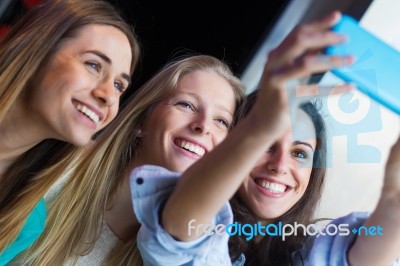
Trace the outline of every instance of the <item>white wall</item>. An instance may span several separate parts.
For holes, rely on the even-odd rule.
[[[361,93],[356,93],[356,97],[359,101],[359,107],[355,112],[359,113],[359,120],[366,119],[369,124],[375,126],[378,122],[382,125],[381,129],[358,134],[357,139],[360,144],[369,145],[379,150],[381,157],[378,163],[348,163],[347,153],[350,148],[357,149],[357,146],[348,144],[348,136],[345,135],[329,138],[332,142],[332,167],[328,170],[328,174],[321,204],[317,216],[320,217],[329,217],[333,218],[344,215],[352,211],[372,211],[376,205],[378,201],[383,180],[384,167],[387,159],[390,148],[397,138],[400,131],[400,120],[398,115],[381,106],[373,112],[380,114],[380,118],[375,117],[369,118],[363,111],[359,112],[362,108],[375,103]],[[397,13],[400,11],[400,1],[396,0],[374,0],[360,22],[362,26],[370,31],[395,48],[400,51],[400,35],[395,31],[399,28],[400,22],[400,18]],[[328,117],[327,122],[331,132],[336,130],[331,127],[338,126],[334,119],[340,116],[339,112],[326,111],[331,114]],[[330,75],[324,77],[321,83],[325,81],[330,80]],[[346,114],[342,114],[342,120],[346,121]],[[350,144],[355,144],[353,138]],[[387,63],[390,64],[390,58]]]

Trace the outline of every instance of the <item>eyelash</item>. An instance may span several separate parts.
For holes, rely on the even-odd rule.
[[[120,93],[122,93],[126,90],[126,86],[124,86],[123,82],[117,81],[118,82],[114,82],[114,85],[116,88]],[[115,85],[118,84],[119,84],[120,87],[118,89]]]
[[[183,106],[184,108],[188,108],[187,107],[193,111],[197,111],[196,110],[195,106],[191,103],[186,101],[179,101],[175,104],[181,106]]]
[[[302,151],[304,150],[300,150],[296,149],[298,150],[291,151],[291,156],[292,156],[299,159],[304,160],[308,159],[309,156],[308,156],[307,152]],[[269,149],[268,149],[267,153],[269,153],[273,152],[274,148],[272,147]],[[299,154],[302,154],[300,157]]]
[[[222,123],[225,127],[229,129],[231,126],[229,122],[225,119],[224,118],[220,118],[216,120],[221,123]]]
[[[305,152],[301,150],[296,150],[292,152],[292,156],[293,156],[300,159],[306,159],[308,158],[308,154]],[[302,154],[302,157],[301,157],[297,154]]]
[[[89,62],[86,62],[86,66],[87,65],[93,69],[98,73],[100,73],[102,69],[102,65],[100,63],[91,61],[87,61]]]
[[[185,101],[179,101],[175,104],[177,105],[184,106],[185,108],[189,108],[192,111],[196,111],[197,109],[192,103]],[[216,120],[220,123],[224,125],[225,127],[229,129],[231,125],[225,118],[217,118]]]

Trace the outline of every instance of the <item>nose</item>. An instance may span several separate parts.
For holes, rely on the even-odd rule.
[[[102,81],[94,88],[93,92],[93,96],[104,104],[108,106],[113,106],[116,102],[117,97],[113,82],[107,81]]]
[[[211,127],[210,122],[206,115],[204,114],[197,114],[195,118],[191,123],[190,126],[191,130],[197,134],[202,135],[210,135],[211,133]]]
[[[287,152],[286,154],[283,149],[278,147],[271,147],[273,148],[269,151],[270,155],[266,163],[266,166],[268,170],[277,175],[281,175],[289,173],[288,172],[288,162],[289,164]]]

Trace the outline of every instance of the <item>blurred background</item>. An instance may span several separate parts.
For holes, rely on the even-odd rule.
[[[312,20],[322,16],[333,10],[339,10],[356,18],[366,28],[396,49],[400,51],[400,34],[396,29],[400,28],[400,20],[398,16],[400,9],[400,0],[300,0],[254,1],[235,2],[222,0],[189,2],[185,1],[119,0],[107,0],[118,8],[125,19],[134,26],[137,35],[142,45],[143,55],[138,72],[134,78],[130,92],[125,96],[124,100],[166,63],[175,57],[196,53],[212,55],[227,62],[245,84],[250,92],[256,88],[269,51],[277,45],[297,23]],[[321,204],[317,216],[334,218],[355,211],[370,211],[376,206],[382,183],[384,165],[391,145],[397,137],[400,130],[398,116],[356,91],[348,95],[332,97],[323,101],[322,110],[328,126],[328,148],[329,152],[327,181]],[[23,13],[44,0],[0,0],[0,36],[6,33],[9,26]],[[323,86],[334,86],[343,82],[329,72],[314,76],[307,82]]]

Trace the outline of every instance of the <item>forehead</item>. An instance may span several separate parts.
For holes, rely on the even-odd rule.
[[[195,94],[205,102],[209,104],[213,104],[225,107],[227,109],[233,114],[235,107],[235,95],[234,91],[232,87],[227,80],[222,77],[216,73],[212,71],[205,71],[197,70],[184,75],[181,78],[175,91],[175,93],[184,93]]]
[[[126,35],[119,29],[110,25],[91,24],[80,27],[74,34],[74,35],[61,41],[58,49],[75,53],[84,53],[88,51],[95,50],[100,51],[106,55],[112,60],[114,64],[122,64],[126,68],[127,62],[129,69],[132,58],[130,43]]]
[[[288,131],[286,135],[286,137],[290,139],[290,142],[299,141],[305,141],[309,143],[314,149],[316,146],[316,136],[315,127],[311,119],[308,114],[304,111],[300,109],[297,112],[296,117],[291,119],[291,127]]]

